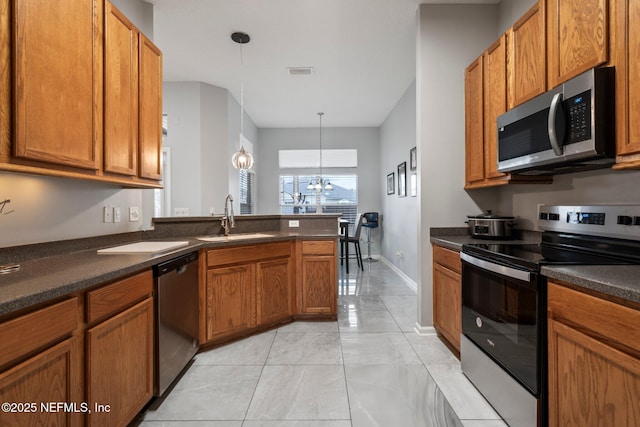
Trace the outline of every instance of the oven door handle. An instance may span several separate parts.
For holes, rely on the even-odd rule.
[[[512,278],[527,282],[531,282],[531,273],[529,272],[502,265],[483,260],[464,253],[460,254],[461,259],[479,268],[486,270]]]

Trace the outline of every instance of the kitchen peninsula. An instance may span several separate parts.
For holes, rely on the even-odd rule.
[[[20,269],[0,276],[0,395],[1,401],[18,401],[22,389],[41,388],[52,376],[65,379],[39,394],[42,401],[90,402],[110,402],[110,412],[87,414],[89,424],[106,421],[104,425],[126,424],[151,400],[154,386],[154,289],[152,266],[197,250],[199,263],[199,335],[201,347],[210,347],[298,319],[336,320],[336,267],[337,221],[340,215],[257,215],[236,217],[236,227],[229,236],[222,236],[219,217],[154,219],[154,230],[0,249],[2,263],[20,264]],[[171,252],[106,255],[97,253],[97,249],[136,242],[156,242],[161,241],[188,243]],[[82,425],[85,414],[80,412],[18,414],[21,421],[36,419],[58,425]]]

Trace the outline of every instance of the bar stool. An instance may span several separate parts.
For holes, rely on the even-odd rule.
[[[363,225],[364,215],[359,215],[356,227],[355,228],[353,236],[349,236],[348,232],[348,228],[345,229],[345,233],[340,235],[341,253],[344,246],[345,248],[345,255],[341,257],[341,265],[343,259],[346,260],[346,273],[349,274],[349,243],[353,243],[355,247],[355,257],[357,261],[358,266],[364,271],[361,249],[360,248],[360,238],[361,228]]]
[[[371,257],[371,243],[373,243],[371,240],[371,229],[376,228],[379,226],[378,216],[378,212],[368,212],[363,214],[364,218],[364,222],[363,222],[362,226],[367,228],[367,242],[368,255],[365,261],[370,262],[374,262],[379,261]]]

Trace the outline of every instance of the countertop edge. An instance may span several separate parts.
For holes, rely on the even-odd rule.
[[[166,252],[153,255],[147,254],[97,254],[97,248],[87,249],[70,253],[34,259],[23,262],[19,271],[0,276],[0,317],[60,298],[96,286],[102,285],[151,268],[160,263],[185,254],[202,249],[228,247],[293,240],[337,240],[340,236],[336,233],[320,233],[310,234],[273,231],[269,237],[259,237],[230,241],[209,242],[197,240],[195,237],[159,239],[163,241],[189,241],[188,245]],[[135,240],[128,243],[149,240]],[[51,274],[47,271],[48,267],[52,270]],[[56,270],[60,274],[56,278]],[[74,266],[81,263],[80,267]]]

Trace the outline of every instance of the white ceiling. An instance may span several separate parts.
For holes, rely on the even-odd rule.
[[[416,12],[420,3],[455,3],[444,0],[146,0],[154,5],[154,41],[163,52],[164,61],[163,70],[165,81],[200,81],[227,89],[240,102],[240,77],[243,72],[245,109],[258,127],[314,127],[318,125],[317,111],[324,111],[323,126],[332,127],[380,126],[415,77]],[[244,66],[241,67],[240,46],[231,40],[230,36],[235,30],[250,34],[251,42],[242,47]],[[289,76],[286,67],[309,67],[315,68],[312,76]]]

